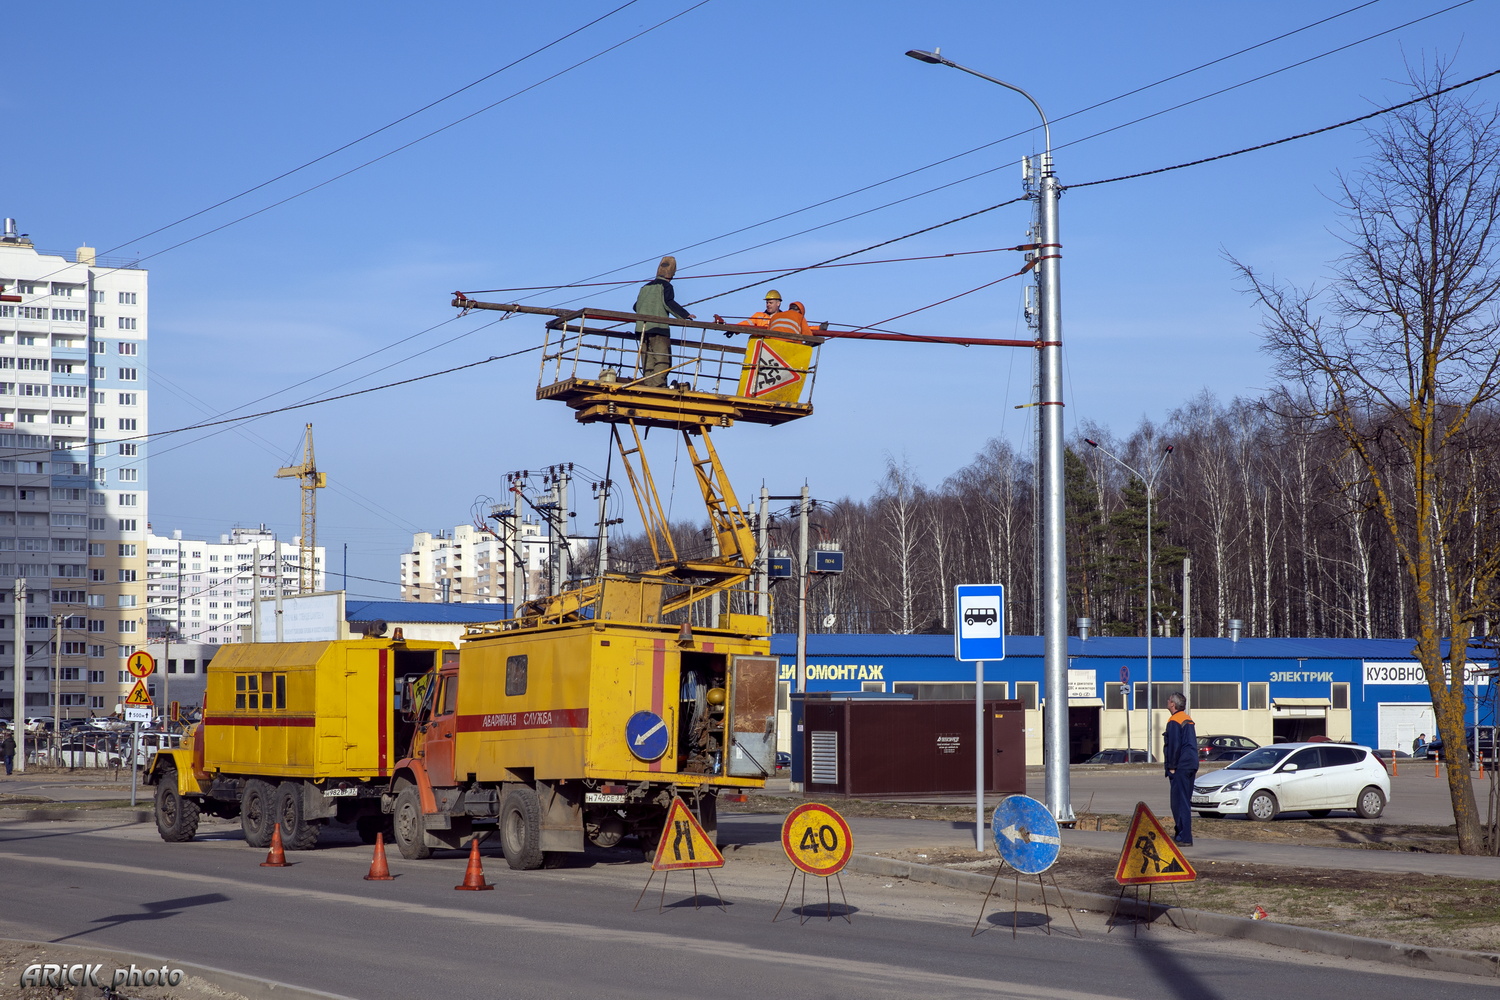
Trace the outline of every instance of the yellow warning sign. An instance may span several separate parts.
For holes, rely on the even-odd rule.
[[[127,660],[127,668],[130,674],[137,678],[144,678],[155,671],[155,661],[151,654],[144,651],[136,651]]]
[[[798,342],[760,336],[753,336],[748,343],[738,391],[739,396],[781,402],[798,402],[811,363],[812,347]]]
[[[796,867],[809,874],[825,877],[834,875],[846,865],[852,853],[852,833],[842,816],[829,806],[818,803],[804,803],[790,813],[784,823],[782,831],[782,842],[785,853]]]
[[[665,871],[724,867],[724,858],[698,821],[680,798],[673,798],[652,864],[653,871]]]
[[[1137,806],[1123,846],[1115,875],[1116,884],[1132,885],[1195,881],[1196,871],[1144,802],[1140,802]]]
[[[142,680],[137,679],[130,693],[125,700],[124,704],[131,706],[138,706],[151,707],[153,702],[145,685]]]

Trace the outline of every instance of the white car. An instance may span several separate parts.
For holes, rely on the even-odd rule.
[[[182,739],[182,734],[151,731],[142,731],[140,735],[140,741],[137,748],[135,760],[138,767],[143,767],[149,764],[152,757],[158,750],[180,748]],[[128,755],[129,739],[124,742],[124,752]]]
[[[1352,810],[1365,819],[1379,818],[1390,796],[1390,779],[1385,767],[1368,747],[1329,743],[1286,743],[1258,748],[1221,770],[1202,774],[1195,783],[1190,805],[1202,816],[1240,814],[1257,821],[1269,821],[1281,812],[1305,812],[1318,819],[1337,809]]]

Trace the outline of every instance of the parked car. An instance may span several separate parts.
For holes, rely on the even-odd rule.
[[[1496,726],[1479,726],[1470,728],[1465,731],[1466,755],[1470,765],[1476,761],[1476,747],[1486,762],[1494,762],[1496,758]],[[1426,759],[1431,760],[1446,760],[1444,749],[1444,740],[1440,737],[1436,737],[1426,745]]]
[[[1355,745],[1316,743],[1284,743],[1255,750],[1221,770],[1199,776],[1190,804],[1202,816],[1239,815],[1258,821],[1269,821],[1282,812],[1303,812],[1320,819],[1336,809],[1352,810],[1365,819],[1380,817],[1390,796],[1390,779],[1385,767],[1369,748]]]
[[[137,767],[144,767],[149,763],[153,755],[160,749],[167,749],[180,747],[182,739],[182,734],[156,731],[142,731],[137,747],[135,759]],[[124,751],[128,754],[130,742],[128,736],[124,743]]]
[[[1147,751],[1143,749],[1107,749],[1100,751],[1082,763],[1089,764],[1144,763],[1154,762],[1155,758]]]
[[[75,742],[65,742],[58,750],[56,760],[62,766],[73,768],[80,767],[94,768],[119,767],[123,762],[119,754],[111,753],[101,745],[91,742]]]
[[[1372,752],[1375,756],[1385,762],[1388,762],[1392,760],[1409,759],[1412,755],[1399,749],[1394,750],[1390,749],[1374,749]]]
[[[1260,747],[1260,745],[1254,741],[1242,736],[1226,735],[1201,735],[1197,737],[1200,761],[1232,761]]]
[[[775,766],[776,771],[779,772],[790,769],[792,764],[792,758],[790,753],[777,751],[776,755]]]

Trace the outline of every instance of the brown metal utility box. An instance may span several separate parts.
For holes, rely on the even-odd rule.
[[[975,708],[973,701],[888,701],[822,700],[810,697],[804,702],[803,751],[809,792],[855,795],[892,795],[973,792],[975,768],[974,748]],[[1016,699],[984,703],[985,787],[990,793],[1025,794],[1024,704]]]

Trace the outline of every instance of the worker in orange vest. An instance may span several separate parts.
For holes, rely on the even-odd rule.
[[[781,311],[782,305],[782,297],[778,290],[772,289],[765,294],[765,309],[750,316],[742,325],[761,327],[769,327],[775,315]]]
[[[792,302],[787,310],[776,313],[770,320],[768,327],[774,333],[790,334],[802,337],[811,337],[812,333],[805,316],[805,308],[801,302]]]

